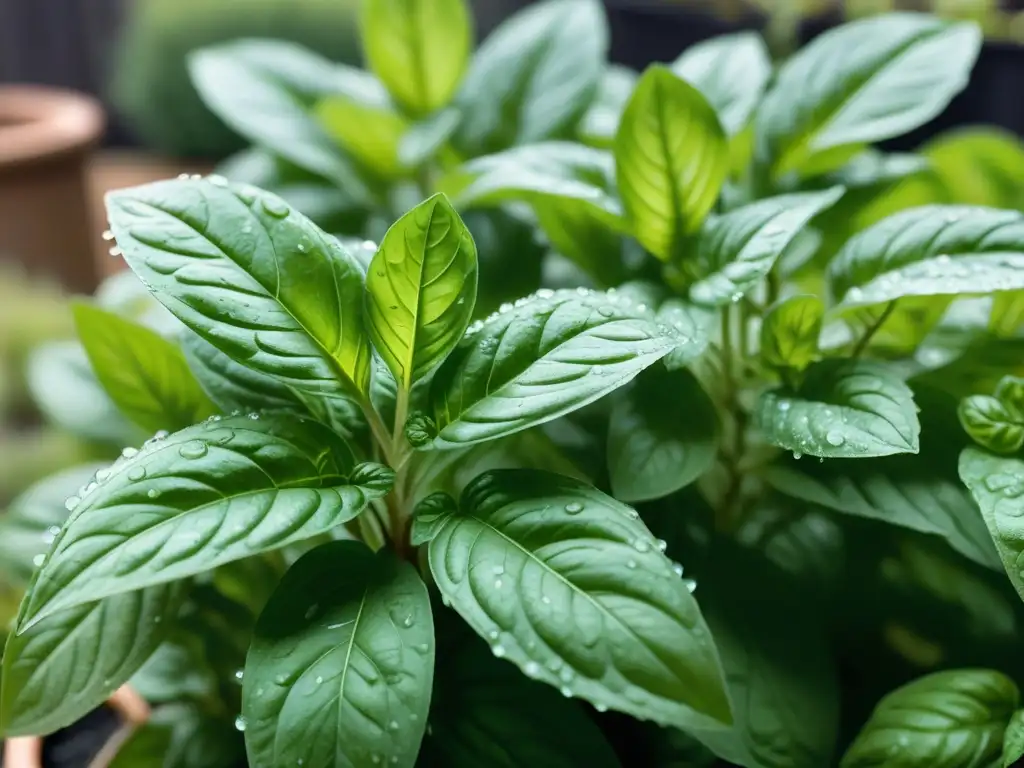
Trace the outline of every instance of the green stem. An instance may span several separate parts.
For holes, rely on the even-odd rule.
[[[737,377],[734,355],[738,353],[744,361],[748,352],[745,348],[747,334],[741,330],[747,319],[741,306],[729,306],[722,313],[722,345],[723,403],[725,412],[732,417],[733,424],[730,444],[722,448],[721,455],[727,478],[726,490],[721,507],[716,516],[716,525],[722,531],[730,531],[734,529],[741,514],[739,507],[743,480],[741,465],[746,449],[746,415],[743,411],[739,398],[740,382]],[[741,325],[737,331],[739,349],[733,347],[734,326],[738,320]]]
[[[870,341],[894,310],[897,302],[894,300],[889,302],[880,314],[857,343],[852,353],[852,358],[858,358],[866,348]]]

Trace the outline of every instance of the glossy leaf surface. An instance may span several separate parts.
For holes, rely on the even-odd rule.
[[[772,366],[802,370],[816,358],[825,310],[823,302],[815,295],[799,294],[788,298],[773,306],[768,312],[761,327],[761,355],[765,362]]]

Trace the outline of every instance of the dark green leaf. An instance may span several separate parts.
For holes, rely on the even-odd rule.
[[[580,408],[621,386],[674,349],[695,342],[651,318],[652,313],[615,296],[580,289],[576,291],[542,291],[472,328],[435,374],[431,386],[431,415],[436,429],[433,447],[448,448],[494,439],[546,422]]]
[[[444,492],[439,491],[429,495],[417,504],[414,514],[410,531],[410,543],[414,546],[420,546],[427,543],[436,536],[451,515],[457,512],[457,504],[454,498]]]
[[[663,66],[649,67],[639,82],[624,112],[614,144],[617,178],[623,204],[637,240],[658,258],[667,261],[675,255],[684,236],[697,230],[716,200],[728,172],[728,146],[714,111],[698,91]]]
[[[515,663],[529,676],[560,688],[564,695],[581,697],[595,704],[676,727],[732,720],[716,651],[693,596],[634,511],[579,481],[536,470],[496,470],[481,475],[463,491],[458,512],[450,517],[429,545],[430,567],[442,594],[479,635],[490,640],[492,653]]]
[[[687,344],[679,346],[664,358],[665,366],[671,370],[682,368],[703,355],[719,325],[717,310],[690,304],[680,299],[670,298],[662,303],[657,312],[658,324],[667,324],[691,341]]]
[[[1013,681],[998,671],[981,669],[966,669],[940,672],[919,678],[890,693],[879,702],[868,721],[842,759],[841,768],[872,768],[883,765],[889,768],[989,768],[1000,761],[1004,730],[1019,702],[1019,692]]]
[[[622,501],[637,502],[666,496],[695,481],[712,466],[717,450],[719,427],[715,406],[691,372],[684,370],[671,371],[661,366],[654,366],[641,374],[614,407],[608,430],[608,466],[613,494]]]
[[[224,563],[320,534],[356,516],[373,499],[389,491],[392,472],[378,465],[359,465],[345,440],[317,422],[288,414],[259,417],[231,417],[198,425],[157,440],[97,476],[98,484],[79,501],[68,501],[72,513],[30,592],[23,618],[24,628],[59,610],[104,597],[190,576]]]
[[[763,360],[771,366],[802,370],[818,357],[818,345],[825,310],[824,305],[817,296],[801,294],[787,298],[770,308],[763,321],[760,333],[760,349]]]
[[[1006,405],[995,397],[984,395],[976,395],[965,398],[959,405],[958,412],[961,424],[972,440],[995,453],[1004,454],[1015,454],[1024,444],[1024,417],[1008,409]]]
[[[372,354],[363,329],[363,280],[357,263],[337,242],[275,196],[250,187],[207,180],[163,181],[107,195],[107,205],[111,226],[131,268],[145,281],[160,301],[197,334],[240,363],[311,395],[341,396],[367,392]]]
[[[1017,710],[1007,726],[1004,737],[1002,761],[1002,768],[1013,768],[1024,755],[1024,710]]]
[[[476,297],[478,266],[476,248],[468,229],[446,198],[439,193],[417,206],[397,221],[387,232],[368,270],[366,306],[367,327],[372,343],[405,391],[444,360],[461,338],[471,320]]]
[[[861,458],[918,452],[920,428],[912,392],[909,387],[882,364],[855,360],[827,360],[810,367],[800,391],[775,390],[763,393],[754,412],[754,422],[769,441],[794,453],[829,458]]]

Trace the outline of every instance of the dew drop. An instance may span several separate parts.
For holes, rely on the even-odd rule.
[[[497,576],[504,574],[505,570],[503,565],[497,565],[493,567],[493,573]]]
[[[560,689],[561,694],[565,697],[568,698],[572,697],[572,690],[567,686],[562,686]]]
[[[247,722],[244,716],[238,715],[233,723],[237,731],[244,732],[247,726]]]
[[[114,240],[114,235],[111,230],[107,229],[102,234],[102,239],[107,242]]]
[[[503,658],[506,654],[506,650],[503,645],[499,644],[493,646],[492,651],[496,658]]]
[[[801,452],[795,451],[794,451],[792,455],[795,460],[797,460],[801,459],[803,455]]]
[[[430,650],[430,645],[426,643],[414,645],[414,650],[418,653],[422,655],[426,655]]]
[[[414,620],[411,614],[402,621],[402,625],[407,628],[412,627],[414,623]]]
[[[289,680],[288,675],[282,673],[275,676],[273,680],[275,684],[279,686],[283,686],[287,685]]]
[[[109,249],[109,255],[113,257],[123,256],[123,250],[118,246],[114,246]]]
[[[146,476],[146,471],[144,467],[140,466],[135,466],[130,469],[127,474],[129,480],[136,482],[143,480]]]
[[[151,499],[157,499],[160,495],[160,491],[154,488],[155,489],[150,489],[147,493],[147,497]]]
[[[400,726],[396,720],[391,720],[388,725],[389,730],[394,731],[398,731]]]
[[[627,567],[630,569],[635,569],[637,566],[636,560],[630,559],[627,563]]]
[[[498,630],[492,630],[488,632],[488,636],[492,641],[496,641],[498,639],[499,635],[499,634]]]
[[[645,539],[638,538],[634,543],[634,548],[639,552],[644,553],[650,551],[650,543]]]
[[[137,455],[139,451],[133,447],[126,447],[121,451],[121,456],[126,459],[130,459]]]
[[[500,589],[503,585],[503,581],[500,579],[496,579],[494,583],[495,590],[496,589]]]
[[[375,753],[371,755],[371,760],[374,765],[376,765],[380,764],[381,760],[381,756]]]
[[[238,669],[234,674],[235,679],[239,681],[242,681],[244,676],[244,670],[242,669]]]
[[[251,420],[256,421],[260,419],[260,417],[259,413],[253,412],[248,414],[248,418]]]
[[[189,460],[195,460],[204,457],[208,451],[208,446],[203,440],[193,440],[183,445],[179,450],[179,455],[183,458]]]
[[[70,496],[65,502],[65,507],[68,512],[72,512],[78,507],[82,500],[77,496]]]
[[[596,711],[600,713],[604,713],[608,711],[608,705],[601,703],[596,703],[595,706]]]
[[[572,682],[575,676],[575,674],[572,669],[568,667],[564,667],[559,673],[559,677],[562,682],[567,684]]]
[[[842,446],[845,442],[845,437],[840,430],[829,430],[826,435],[826,441],[832,446],[837,447]]]
[[[566,513],[573,515],[578,514],[583,511],[584,507],[582,503],[576,502],[571,502],[566,504],[564,508]]]
[[[678,563],[674,563],[672,567],[674,572],[677,577],[682,577],[684,570],[682,565]]]
[[[665,540],[657,539],[656,544],[659,551],[663,553],[667,550],[667,543]]]
[[[99,483],[103,483],[109,478],[110,474],[110,470],[107,468],[100,468],[96,473],[96,479]]]
[[[315,679],[315,683],[320,686],[323,682],[323,678],[322,676],[318,676]]]
[[[275,218],[282,219],[286,217],[290,211],[289,207],[281,201],[275,198],[265,197],[261,201],[263,210],[269,215]]]
[[[598,307],[598,313],[602,316],[607,318],[614,316],[614,310],[610,307],[604,306]]]
[[[545,596],[542,596],[542,603],[546,605],[552,604],[551,603],[551,599],[547,595],[543,595]]]
[[[299,243],[296,247],[298,251],[298,252],[303,253],[306,251],[306,247],[303,243]]]
[[[525,673],[530,677],[535,677],[539,674],[540,670],[539,665],[535,662],[531,661],[526,664],[525,669]]]
[[[33,557],[32,562],[35,567],[41,567],[45,562],[46,558],[46,554],[38,554]]]
[[[689,592],[692,593],[696,590],[697,586],[696,580],[692,579],[684,579],[684,582]]]

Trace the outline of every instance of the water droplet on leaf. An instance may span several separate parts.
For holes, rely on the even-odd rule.
[[[571,502],[566,504],[564,508],[567,514],[574,515],[580,513],[584,508],[583,504],[576,502]]]

